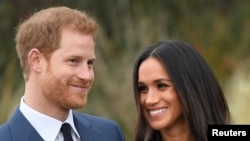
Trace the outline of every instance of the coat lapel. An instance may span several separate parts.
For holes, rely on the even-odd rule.
[[[39,134],[36,131],[33,127],[24,116],[20,111],[18,107],[9,121],[10,129],[12,133],[12,136],[13,140],[34,141],[43,141],[43,140]]]
[[[100,141],[102,134],[99,132],[93,129],[92,128],[92,124],[88,121],[85,119],[81,117],[81,118],[77,115],[73,113],[74,118],[74,122],[77,130],[80,135],[81,139],[81,141]]]
[[[42,138],[34,128],[24,116],[19,109],[19,107],[18,107],[13,114],[9,121],[9,126],[12,133],[12,138],[13,140],[32,141],[44,141]],[[87,120],[81,116],[77,115],[73,113],[74,121],[75,122],[75,126],[81,138],[81,141],[100,141],[103,135],[98,131],[92,128],[92,124]]]

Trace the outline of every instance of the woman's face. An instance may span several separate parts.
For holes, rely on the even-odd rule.
[[[184,123],[184,119],[182,110],[182,106],[175,89],[169,76],[162,63],[158,59],[154,57],[150,57],[142,62],[139,68],[138,73],[138,86],[140,98],[140,102],[144,116],[148,121],[151,127],[156,130],[162,130],[169,129],[176,126]]]

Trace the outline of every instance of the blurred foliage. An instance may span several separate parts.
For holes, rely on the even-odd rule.
[[[172,0],[139,0],[135,1],[131,0],[77,0],[1,0],[0,5],[0,76],[0,123],[5,122],[19,103],[20,98],[23,94],[24,88],[22,73],[15,50],[15,29],[20,21],[26,18],[34,12],[47,7],[64,5],[73,8],[86,11],[92,16],[96,18],[101,27],[96,39],[96,47],[97,62],[95,68],[95,72],[96,76],[93,88],[90,94],[87,106],[79,110],[80,111],[109,118],[118,122],[124,131],[127,140],[132,140],[134,135],[134,128],[136,120],[136,111],[133,97],[132,86],[132,77],[133,65],[135,58],[142,49],[159,40],[164,39],[177,39],[185,41],[193,45],[204,57],[213,69],[227,96],[233,117],[235,123],[250,123],[250,114],[246,113],[249,105],[246,101],[250,99],[249,91],[250,77],[249,65],[250,41],[250,1],[224,0],[184,0],[180,1]]]

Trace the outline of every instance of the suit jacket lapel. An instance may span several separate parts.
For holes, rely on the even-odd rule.
[[[44,141],[42,138],[34,128],[24,116],[19,109],[19,107],[18,106],[16,110],[10,119],[9,122],[9,126],[12,133],[12,138],[13,140],[38,141]],[[102,135],[103,134],[96,130],[95,131],[92,127],[92,124],[87,120],[73,113],[74,120],[75,124],[75,126],[81,138],[81,141],[100,141]]]
[[[85,119],[81,117],[81,118],[77,116],[77,115],[73,113],[75,126],[77,130],[80,135],[81,139],[81,141],[100,141],[100,139],[102,135],[101,133],[93,129],[92,128],[92,124],[88,121]]]
[[[19,109],[19,107],[18,107],[9,121],[9,123],[10,129],[13,135],[12,136],[13,140],[18,140],[35,141],[43,141],[43,140],[39,134],[36,131],[26,118],[24,116]]]

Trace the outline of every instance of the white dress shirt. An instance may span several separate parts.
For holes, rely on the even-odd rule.
[[[56,119],[43,114],[35,110],[30,107],[24,102],[23,97],[21,99],[20,106],[20,110],[22,113],[43,139],[43,140],[48,141],[63,141],[63,135],[60,129],[63,123],[67,122],[68,123],[71,125],[71,131],[72,137],[74,141],[80,141],[80,136],[77,131],[74,124],[72,110],[69,111],[69,114],[67,118],[64,122],[62,122]]]

